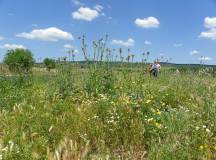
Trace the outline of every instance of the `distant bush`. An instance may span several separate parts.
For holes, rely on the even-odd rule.
[[[24,49],[17,49],[13,50],[8,50],[4,58],[4,62],[7,66],[8,65],[10,71],[13,72],[18,73],[20,74],[25,73],[25,74],[30,72],[32,67],[33,67],[35,61],[34,61],[32,53],[28,50]]]
[[[56,63],[54,59],[46,58],[45,58],[43,62],[47,70],[50,71],[50,70],[55,68],[56,67]]]

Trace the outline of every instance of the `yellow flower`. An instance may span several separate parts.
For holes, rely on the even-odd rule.
[[[156,114],[159,115],[161,115],[161,111],[157,109],[157,110]]]
[[[216,152],[216,144],[213,148]]]
[[[150,103],[152,101],[150,99],[146,101],[146,104]]]
[[[198,148],[202,150],[204,149],[204,146],[202,145]]]
[[[161,129],[162,127],[162,125],[160,123],[156,122],[155,124],[157,128]]]

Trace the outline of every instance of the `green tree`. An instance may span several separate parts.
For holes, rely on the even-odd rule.
[[[12,50],[8,50],[4,58],[4,62],[7,66],[8,65],[10,71],[15,73],[22,74],[26,74],[30,72],[35,62],[32,54],[29,50],[23,49],[14,49]]]
[[[46,58],[45,58],[43,62],[48,71],[50,71],[50,70],[55,68],[56,67],[56,63],[54,59]]]

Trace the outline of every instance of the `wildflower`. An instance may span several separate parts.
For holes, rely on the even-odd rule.
[[[206,127],[206,132],[208,133],[212,132],[207,128]]]
[[[204,130],[206,128],[208,127],[205,125],[203,125]]]
[[[161,129],[162,127],[162,125],[160,123],[156,122],[155,125],[157,128]]]
[[[157,110],[156,114],[159,115],[161,115],[161,111],[157,109]]]
[[[152,101],[150,99],[146,101],[146,104],[150,103]]]
[[[216,152],[216,144],[213,148]]]
[[[150,118],[147,120],[149,123],[153,121],[153,118]]]
[[[204,149],[204,146],[202,145],[198,148],[202,150]]]

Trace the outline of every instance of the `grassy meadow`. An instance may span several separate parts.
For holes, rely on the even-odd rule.
[[[210,69],[198,68],[196,72],[189,69],[184,72],[176,73],[175,68],[162,67],[161,73],[158,78],[150,77],[146,70],[146,66],[143,64],[134,67],[129,63],[124,63],[115,67],[108,63],[97,63],[87,64],[83,67],[80,63],[64,63],[58,64],[57,68],[49,72],[37,66],[34,68],[32,74],[28,76],[4,76],[7,69],[1,74],[0,83],[0,159],[15,160],[45,159],[49,160],[110,159],[119,159],[138,160],[142,159],[169,160],[184,160],[188,159],[201,160],[216,159],[216,82],[215,75],[209,72]]]

